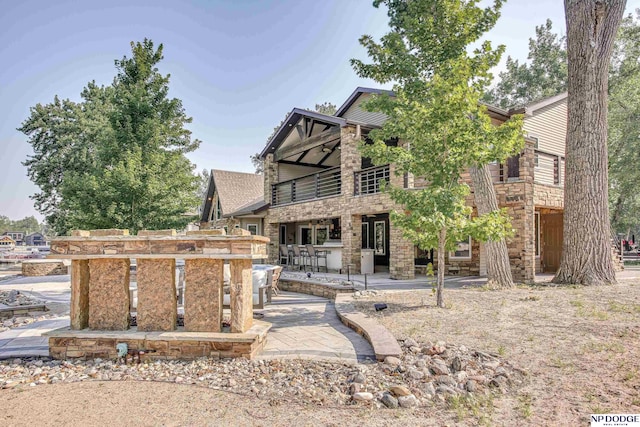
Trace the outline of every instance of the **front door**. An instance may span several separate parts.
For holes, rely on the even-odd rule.
[[[362,216],[362,248],[369,248],[374,250],[374,264],[388,266],[389,264],[389,218],[388,214],[380,214],[376,215]]]
[[[559,268],[562,251],[563,235],[563,213],[541,215],[542,247],[542,262],[543,272],[550,273],[555,273]]]

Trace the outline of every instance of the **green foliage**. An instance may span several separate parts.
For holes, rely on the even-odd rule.
[[[622,21],[612,56],[609,83],[609,131],[608,135],[609,163],[609,191],[611,222],[615,231],[636,233],[640,231],[640,193],[636,190],[640,179],[640,171],[637,166],[640,162],[640,123],[638,119],[640,115],[640,26],[638,22],[640,10],[637,10],[635,20],[633,15],[629,15]]]
[[[394,97],[384,95],[374,96],[363,105],[366,110],[384,112],[389,117],[383,127],[370,132],[369,137],[375,143],[368,145],[362,142],[359,149],[377,165],[393,163],[397,175],[408,173],[428,178],[428,186],[420,190],[407,190],[390,186],[387,190],[393,200],[404,207],[404,212],[394,212],[390,218],[403,230],[403,235],[424,249],[435,247],[441,231],[447,230],[445,248],[453,249],[455,243],[470,234],[482,240],[496,240],[509,234],[512,228],[503,210],[478,218],[470,219],[471,209],[464,203],[470,189],[459,180],[462,172],[471,166],[481,166],[493,161],[502,161],[522,148],[522,118],[518,116],[499,127],[494,126],[480,100],[491,80],[489,70],[498,63],[503,46],[493,49],[486,40],[469,55],[467,46],[477,41],[498,19],[501,0],[484,9],[477,7],[477,1],[445,0],[387,0],[373,3],[388,5],[391,31],[378,43],[368,36],[360,38],[374,63],[366,64],[358,60],[350,61],[360,76],[383,82],[395,81]],[[405,142],[396,147],[385,145],[384,141],[396,137]]]
[[[201,141],[191,139],[191,132],[184,127],[192,119],[186,116],[180,100],[168,97],[170,75],[162,76],[156,66],[162,59],[162,44],[155,48],[152,41],[146,39],[141,43],[131,43],[133,57],[115,61],[117,73],[111,86],[98,88],[93,81],[82,91],[82,102],[61,101],[56,97],[53,103],[43,106],[38,104],[19,130],[27,135],[35,152],[24,163],[33,182],[40,187],[40,192],[34,196],[36,209],[45,215],[49,224],[56,233],[66,233],[69,229],[125,228],[135,233],[139,229],[183,228],[190,220],[186,213],[195,209],[200,199],[198,192],[198,177],[192,173],[193,167],[184,154],[196,149]]]
[[[6,216],[0,214],[0,234],[7,231],[20,231],[26,234],[30,234],[36,232],[44,233],[43,227],[34,216],[29,216],[19,220],[12,220]]]
[[[528,62],[520,63],[509,56],[506,62],[506,71],[500,73],[498,82],[495,87],[488,91],[484,98],[485,102],[505,108],[522,105],[566,91],[567,83],[567,63],[566,38],[553,33],[551,20],[547,19],[544,25],[537,26],[535,30],[536,34],[536,39],[529,39],[529,49]]]

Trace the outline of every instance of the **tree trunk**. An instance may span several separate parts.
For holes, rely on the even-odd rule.
[[[514,287],[514,284],[509,260],[508,251],[505,239],[497,241],[489,241],[484,243],[487,260],[487,268],[488,286],[497,289],[504,289]],[[495,190],[488,165],[485,165],[480,168],[470,167],[470,173],[474,188],[474,195],[478,216],[499,210]]]
[[[436,292],[437,306],[444,309],[443,294],[444,284],[445,252],[446,234],[447,230],[444,226],[440,231],[438,239],[438,244],[437,257],[438,261],[437,276],[437,283]]]
[[[565,196],[563,251],[559,270],[553,280],[554,283],[599,285],[615,283],[615,275],[612,261],[608,204],[607,114],[608,72],[613,43],[625,6],[626,0],[565,0],[565,7],[567,27],[568,77],[568,121],[566,155]]]

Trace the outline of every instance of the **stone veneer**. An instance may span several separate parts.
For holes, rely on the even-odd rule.
[[[69,274],[68,268],[62,261],[54,260],[24,260],[21,267],[23,277],[24,276],[39,276],[62,275]]]
[[[117,357],[116,345],[120,343],[126,343],[130,352],[143,352],[140,356],[141,360],[182,359],[194,359],[202,357],[223,358],[239,358],[254,359],[262,350],[266,343],[266,335],[272,324],[254,319],[254,325],[244,333],[240,334],[216,333],[203,333],[176,331],[172,332],[141,332],[132,330],[117,334],[98,331],[73,331],[66,329],[53,331],[46,334],[49,338],[50,356],[56,359],[83,358],[100,358],[113,359]]]
[[[268,248],[270,262],[278,263],[279,224],[337,217],[341,220],[343,249],[342,254],[342,266],[350,264],[358,271],[360,267],[361,229],[361,215],[387,213],[399,207],[384,193],[354,196],[354,173],[360,169],[361,157],[356,144],[360,137],[360,126],[348,125],[341,129],[341,164],[342,194],[337,196],[270,208],[264,222],[265,234],[271,241]],[[546,208],[563,209],[563,187],[535,184],[535,167],[534,140],[527,140],[520,158],[518,179],[494,183],[499,206],[506,209],[512,220],[514,234],[507,242],[514,280],[531,283],[535,277],[536,262],[535,253],[535,232],[534,213],[536,208]],[[390,222],[389,232],[390,276],[395,279],[409,279],[414,277],[414,245],[402,237],[401,231]],[[480,243],[472,239],[472,259],[450,259],[446,253],[446,274],[479,275]],[[273,154],[269,154],[265,159],[265,202],[270,203],[271,185],[278,182],[277,164],[274,163]],[[393,165],[391,165],[391,180],[394,185],[403,185],[404,177],[395,175]],[[423,179],[407,176],[409,188],[415,183],[419,186]],[[474,206],[473,192],[467,200],[468,205]],[[462,180],[471,185],[469,174],[464,174]]]
[[[352,265],[353,271],[360,271],[361,239],[361,215],[387,213],[399,207],[386,194],[354,195],[354,173],[360,170],[361,156],[357,148],[357,142],[360,138],[360,126],[349,125],[341,128],[341,186],[342,190],[341,195],[282,206],[271,207],[264,221],[265,235],[270,238],[269,249],[269,262],[277,264],[279,255],[279,234],[278,225],[282,223],[299,222],[336,217],[340,217],[342,233],[342,264],[345,269],[347,265]],[[389,249],[390,256],[390,274],[392,279],[410,279],[414,277],[414,246],[401,236],[401,232],[391,223]],[[271,195],[271,185],[278,182],[277,164],[274,163],[273,154],[268,154],[265,159],[265,201],[269,203]],[[403,176],[395,176],[393,164],[390,169],[391,182],[395,185],[403,185],[404,180]]]
[[[50,333],[50,353],[54,358],[73,357],[114,357],[116,343],[127,343],[130,349],[153,354],[152,358],[180,357],[189,358],[208,356],[252,358],[263,346],[268,327],[253,328],[252,280],[251,273],[252,260],[264,258],[268,240],[260,236],[251,236],[247,230],[234,229],[229,237],[219,235],[217,230],[194,231],[185,236],[177,236],[174,230],[143,231],[140,236],[129,236],[126,230],[77,231],[70,237],[61,237],[53,240],[51,245],[52,257],[72,260],[70,327]],[[228,260],[231,268],[231,333],[220,334],[222,323],[222,289],[224,260]],[[177,330],[177,309],[175,275],[176,258],[185,259],[185,313],[184,326]],[[131,258],[137,259],[138,304],[137,309],[137,326],[130,330],[130,310],[129,275]]]

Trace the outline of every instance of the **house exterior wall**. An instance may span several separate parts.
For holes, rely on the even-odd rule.
[[[369,214],[387,213],[398,207],[386,194],[380,193],[365,195],[354,195],[354,173],[361,168],[361,155],[357,148],[357,142],[360,138],[360,130],[358,126],[344,126],[341,131],[341,169],[342,191],[340,195],[306,202],[282,206],[271,207],[265,219],[265,235],[271,239],[268,248],[270,262],[277,262],[279,251],[279,224],[337,217],[341,218],[342,258],[343,269],[352,264],[352,271],[360,271],[361,239],[361,216]],[[411,243],[402,238],[400,231],[390,223],[390,240],[389,244],[390,262],[390,276],[395,279],[406,279],[414,277],[414,251]],[[276,168],[272,168],[273,156],[267,155],[265,162],[265,194],[271,194],[271,184],[276,183],[277,175]],[[403,185],[403,176],[395,176],[391,165],[391,183],[397,185]]]
[[[538,149],[551,153],[564,156],[565,152],[567,127],[567,97],[542,108],[535,110],[531,116],[525,116],[523,128],[528,135],[538,138]]]
[[[385,114],[377,112],[368,112],[362,109],[362,103],[370,98],[371,94],[364,93],[359,96],[349,108],[343,113],[342,117],[350,121],[364,123],[377,126],[382,126],[388,117]]]

